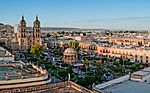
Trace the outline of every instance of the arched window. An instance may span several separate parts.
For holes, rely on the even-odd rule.
[[[114,51],[112,51],[112,54],[114,54]]]

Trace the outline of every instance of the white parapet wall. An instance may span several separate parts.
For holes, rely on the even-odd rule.
[[[130,76],[128,75],[124,76],[123,76],[119,78],[113,80],[100,84],[99,84],[94,87],[93,88],[98,91],[101,92],[101,90],[109,86],[123,82],[129,80]]]
[[[0,61],[5,61],[6,62],[10,61],[14,61],[14,57],[12,56],[0,56]]]
[[[48,74],[43,76],[31,78],[22,79],[8,80],[0,80],[0,84],[10,84],[21,83],[29,82],[38,81],[44,80],[48,79]],[[0,85],[0,86],[1,86],[2,85]]]
[[[51,78],[49,78],[48,74],[45,74],[39,77],[28,78],[22,79],[8,80],[1,80],[0,83],[0,89],[12,88],[23,87],[32,86],[37,85],[46,84],[51,82]]]
[[[41,81],[37,82],[39,81],[35,82],[31,82],[25,83],[21,83],[9,85],[4,85],[0,86],[0,89],[5,89],[14,88],[25,87],[39,85],[46,84],[51,82],[51,79],[50,79],[43,81]]]
[[[34,65],[33,63],[32,66],[32,67],[38,71],[42,74],[46,74],[48,72],[45,70],[41,68],[43,67],[38,68],[40,67]]]
[[[30,86],[44,84],[48,83],[52,80],[49,78],[49,76],[46,70],[45,70],[41,68],[36,67],[38,66],[32,65],[36,70],[41,72],[39,77],[38,74],[36,77],[36,75],[33,77],[23,78],[19,79],[7,80],[0,80],[0,89],[10,88],[21,87]],[[3,66],[11,66],[20,65],[24,65],[21,63],[16,63],[12,64],[7,64]]]

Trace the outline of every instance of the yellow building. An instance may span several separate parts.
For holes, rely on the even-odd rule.
[[[150,55],[150,50],[141,49],[127,48],[122,48],[112,47],[108,47],[98,46],[97,51],[98,54],[101,54],[106,56],[107,57],[118,57],[125,56],[123,57],[128,58],[136,62],[142,62],[147,63],[145,62],[150,62],[150,57],[149,53]]]
[[[96,43],[92,43],[86,42],[88,43],[82,42],[81,41],[79,45],[80,47],[80,48],[86,51],[93,51],[97,50],[97,44]]]
[[[134,43],[135,44],[140,45],[144,45],[145,44],[145,40],[142,38],[123,38],[115,37],[117,38],[112,37],[110,38],[109,39],[109,43],[113,43],[121,45],[129,45]]]
[[[91,50],[95,51],[95,53],[102,55],[109,58],[113,58],[118,57],[118,58],[122,56],[125,58],[127,58],[135,62],[144,62],[142,63],[150,62],[150,49],[148,49],[144,48],[144,45],[143,45],[143,49],[142,47],[137,48],[139,47],[132,47],[132,45],[123,46],[119,44],[112,45],[110,44],[101,45],[88,43],[80,42],[80,48],[86,51],[91,51]],[[136,39],[131,39],[132,40],[128,42],[141,42],[142,42],[142,45],[144,41],[141,39],[137,39],[138,40],[136,41]],[[116,41],[112,43],[118,42]],[[135,41],[131,41],[134,40],[135,40]]]

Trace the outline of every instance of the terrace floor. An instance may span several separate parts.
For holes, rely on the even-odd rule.
[[[127,80],[129,81],[126,81],[122,83],[110,86],[102,90],[103,91],[107,91],[109,93],[109,92],[112,93],[150,93],[150,84],[149,84],[145,82],[138,82]]]

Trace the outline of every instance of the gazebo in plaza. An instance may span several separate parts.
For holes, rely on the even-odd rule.
[[[76,51],[72,48],[67,48],[64,52],[64,57],[63,58],[64,62],[68,62],[73,63],[77,62],[78,58],[77,51]]]

